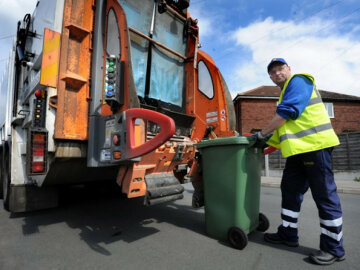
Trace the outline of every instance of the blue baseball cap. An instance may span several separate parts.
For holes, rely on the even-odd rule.
[[[273,64],[277,62],[282,63],[288,65],[286,61],[282,58],[273,58],[270,62],[267,67],[267,69],[268,73],[270,69]]]

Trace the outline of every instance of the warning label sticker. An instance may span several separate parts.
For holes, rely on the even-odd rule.
[[[210,112],[206,113],[206,117],[208,118],[209,117],[213,117],[218,115],[218,112],[216,111],[212,111],[214,112]]]
[[[214,117],[212,118],[207,118],[206,121],[208,123],[217,122],[218,121],[218,117]]]

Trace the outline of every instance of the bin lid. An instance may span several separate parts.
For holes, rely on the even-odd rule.
[[[255,138],[252,138],[252,136],[231,136],[233,137],[228,137],[218,138],[210,140],[203,140],[195,145],[198,149],[203,148],[216,146],[231,145],[238,144],[247,145],[251,144],[251,145],[255,142]]]

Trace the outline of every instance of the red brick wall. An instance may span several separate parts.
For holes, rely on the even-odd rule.
[[[235,105],[235,109],[237,120],[237,131],[241,134],[250,132],[253,129],[262,129],[267,125],[274,115],[276,110],[276,100],[256,99],[240,99]],[[341,134],[345,131],[360,131],[360,103],[356,102],[333,102],[334,110],[334,118],[331,118],[332,124],[334,129],[337,134]]]
[[[337,103],[333,103],[334,111],[334,118],[331,118],[332,124],[334,129],[337,134],[343,133],[345,131],[360,131],[360,103],[340,102],[335,102]]]
[[[276,110],[276,100],[266,100],[248,99],[246,100],[242,100],[237,104],[235,104],[235,109],[237,118],[237,125],[238,123],[237,129],[240,134],[249,133],[253,129],[260,129],[264,128],[266,124],[268,124],[274,115]],[[238,118],[240,112],[240,119]]]

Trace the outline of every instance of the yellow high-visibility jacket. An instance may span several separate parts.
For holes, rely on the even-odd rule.
[[[285,82],[285,84],[280,95],[278,103],[281,104],[285,92],[289,83],[294,76],[299,75],[304,76],[313,82],[313,89],[310,101],[300,116],[296,120],[289,119],[280,127],[276,130],[271,138],[266,143],[277,148],[280,148],[283,156],[287,157],[298,154],[319,150],[338,145],[339,144],[339,140],[332,127],[331,122],[326,109],[322,101],[319,91],[317,90],[313,76],[306,74],[295,74]]]

